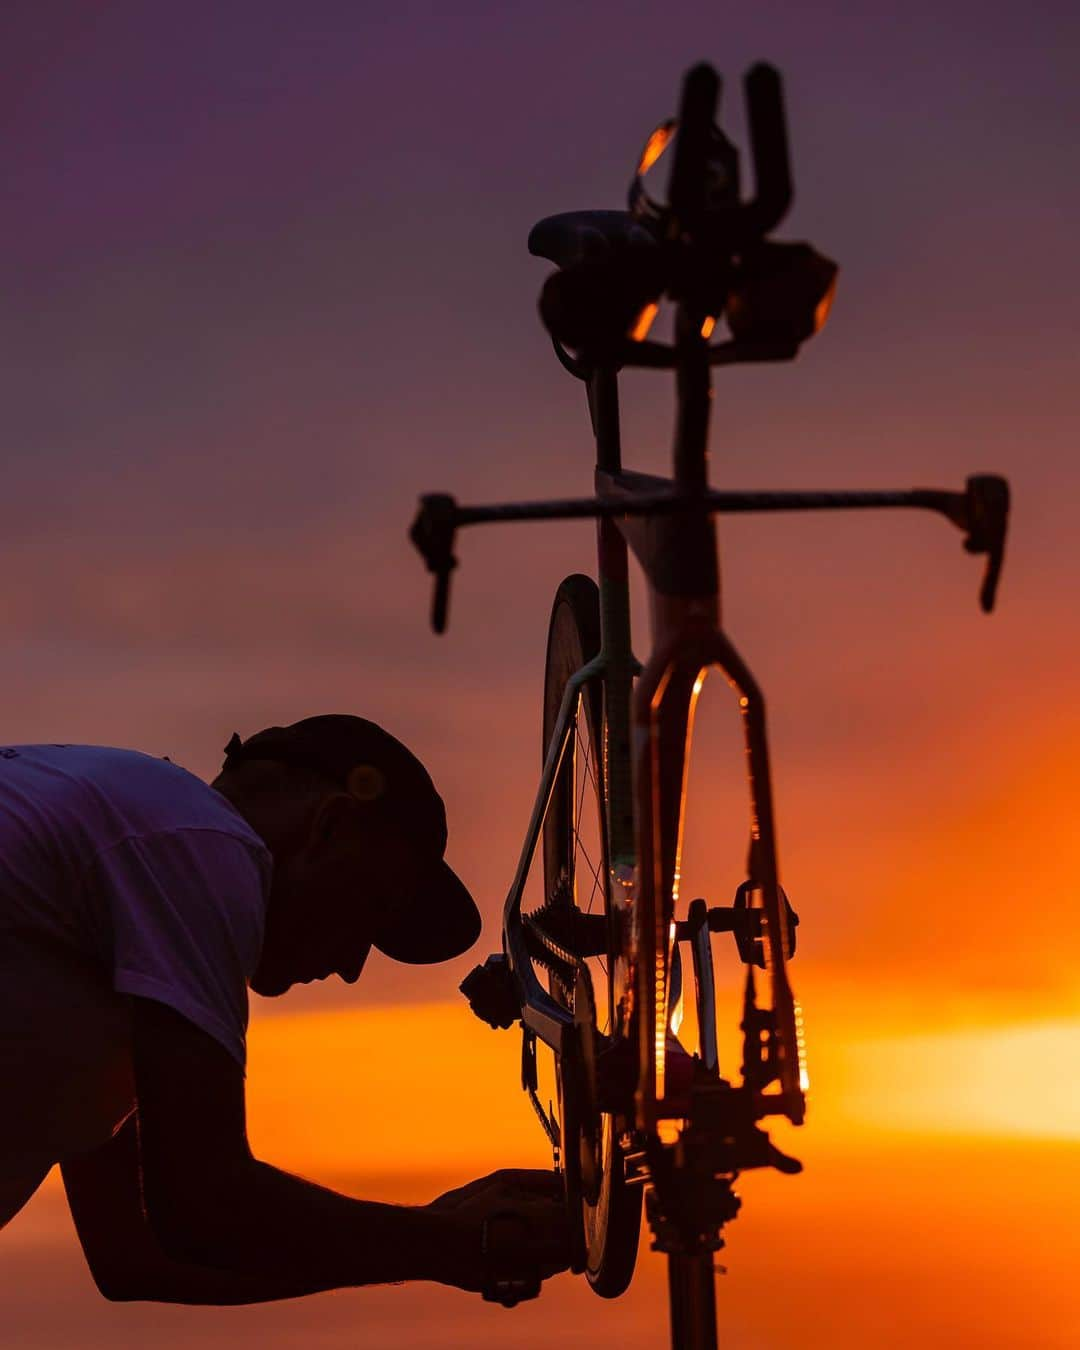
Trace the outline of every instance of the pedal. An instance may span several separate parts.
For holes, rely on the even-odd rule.
[[[750,905],[750,898],[756,887],[752,881],[747,881],[738,886],[733,906],[717,906],[707,909],[709,932],[732,932],[740,957],[744,964],[765,968],[765,957],[763,935],[764,911]],[[779,892],[784,908],[786,924],[785,958],[789,959],[796,953],[796,929],[799,923],[799,916],[793,909],[784,890],[780,887]],[[690,941],[693,936],[693,928],[686,920],[676,923],[676,936],[679,941]]]
[[[541,1281],[537,1278],[528,1279],[496,1281],[482,1289],[482,1297],[484,1301],[496,1303],[508,1308],[514,1307],[520,1302],[538,1297],[541,1291]]]
[[[511,1027],[520,1017],[520,1008],[505,954],[497,953],[489,956],[483,964],[474,968],[459,985],[460,991],[465,995],[474,1014],[493,1028],[504,1029]]]
[[[491,1215],[483,1220],[481,1230],[481,1254],[490,1274],[481,1292],[485,1301],[498,1303],[505,1307],[514,1307],[517,1303],[538,1297],[541,1291],[541,1280],[539,1276],[501,1273],[499,1267],[505,1272],[506,1264],[502,1248],[511,1231],[516,1230],[519,1235],[528,1225],[523,1216],[514,1212],[502,1211]]]

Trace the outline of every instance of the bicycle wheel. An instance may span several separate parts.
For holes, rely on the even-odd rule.
[[[627,1124],[597,1107],[594,1062],[597,1033],[613,1036],[622,991],[616,987],[617,973],[626,963],[616,961],[608,906],[604,776],[605,725],[603,692],[599,680],[583,687],[572,734],[545,820],[543,845],[546,908],[558,933],[573,935],[575,916],[600,914],[606,916],[606,955],[580,961],[573,970],[555,960],[548,971],[552,996],[573,1013],[579,1029],[571,1062],[556,1065],[563,1161],[570,1207],[580,1209],[581,1227],[577,1235],[580,1261],[595,1292],[605,1297],[618,1297],[630,1283],[636,1258],[641,1214],[641,1189],[625,1184],[624,1155],[620,1137]],[[599,592],[594,581],[579,574],[565,579],[556,593],[549,629],[545,677],[543,743],[546,755],[569,678],[600,650]]]

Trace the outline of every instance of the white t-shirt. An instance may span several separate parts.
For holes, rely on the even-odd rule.
[[[49,1136],[54,1157],[68,1135],[62,1116],[80,1095],[75,1082],[81,1075],[85,1090],[108,1079],[116,1092],[130,1091],[130,1046],[126,994],[147,997],[169,1006],[214,1038],[244,1067],[248,980],[256,968],[262,944],[273,861],[265,843],[224,796],[178,765],[132,750],[80,745],[0,745],[0,1071],[12,1102],[22,1083],[27,1150],[36,1137]],[[88,1121],[83,1136],[96,1131]]]

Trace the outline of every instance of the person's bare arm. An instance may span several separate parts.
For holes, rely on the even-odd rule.
[[[165,1254],[176,1263],[256,1276],[263,1298],[283,1297],[331,1288],[426,1278],[477,1292],[485,1282],[480,1233],[485,1216],[512,1209],[527,1221],[511,1250],[502,1250],[500,1263],[543,1278],[567,1267],[567,1235],[564,1212],[553,1195],[550,1174],[505,1172],[474,1185],[468,1203],[452,1206],[397,1206],[355,1200],[279,1170],[252,1157],[246,1138],[243,1077],[239,1066],[217,1042],[171,1009],[150,1000],[132,998],[133,1047],[139,1119],[138,1134],[143,1203],[149,1225]]]
[[[310,1292],[307,1288],[289,1289],[278,1276],[268,1279],[245,1273],[216,1270],[177,1262],[166,1255],[145,1217],[140,1187],[137,1113],[133,1113],[109,1143],[61,1163],[61,1170],[71,1213],[90,1272],[102,1296],[114,1301],[146,1300],[201,1305],[229,1305],[268,1301]]]
[[[430,1279],[474,1289],[482,1284],[478,1227],[446,1212],[354,1200],[254,1159],[247,1143],[243,1075],[238,1065],[216,1041],[168,1007],[151,1000],[131,998],[143,1200],[150,1227],[167,1256],[181,1263],[252,1274],[274,1287],[275,1282],[292,1293],[410,1279]]]

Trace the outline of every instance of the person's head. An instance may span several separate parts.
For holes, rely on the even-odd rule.
[[[447,827],[443,804],[421,763],[401,743],[373,723],[348,715],[325,715],[261,732],[242,743],[235,734],[226,750],[226,762],[212,786],[224,795],[264,840],[273,855],[274,868],[262,955],[250,985],[257,993],[274,996],[293,984],[337,974],[350,983],[357,978],[373,945],[398,960],[421,964],[448,959],[468,949],[479,934],[480,918],[470,895],[443,860]]]

